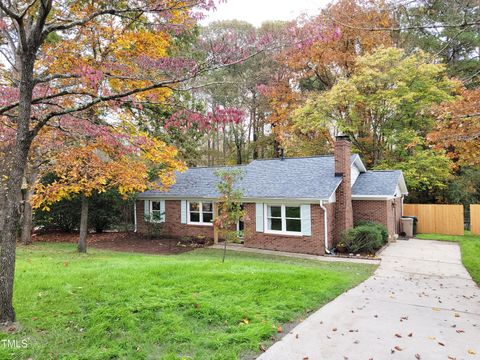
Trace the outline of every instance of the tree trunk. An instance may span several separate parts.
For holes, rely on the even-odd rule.
[[[30,203],[30,200],[34,192],[33,188],[38,176],[38,167],[34,164],[29,167],[29,171],[27,171],[27,177],[28,190],[26,193],[25,204],[24,204],[22,224],[21,235],[21,240],[24,245],[28,245],[32,243],[31,236],[32,234],[33,224],[32,207]]]
[[[22,181],[32,140],[30,132],[31,105],[34,85],[33,76],[33,70],[35,58],[34,54],[28,53],[21,56],[18,115],[15,144],[13,150],[11,167],[7,185],[7,189],[4,202],[0,203],[0,211],[3,215],[3,229],[1,233],[0,266],[0,323],[15,322],[15,312],[13,306],[13,289],[15,265],[17,231],[20,215],[20,198]]]
[[[31,244],[31,235],[33,226],[32,225],[32,207],[28,199],[29,196],[27,196],[27,199],[25,199],[23,218],[23,220],[21,232],[21,241],[24,245],[28,245]]]
[[[78,247],[78,252],[82,253],[86,253],[87,251],[87,245],[88,223],[88,198],[84,195],[82,195],[81,208],[80,234],[79,238]]]
[[[20,215],[20,204],[21,184],[27,160],[29,148],[31,143],[28,133],[28,129],[18,127],[17,135],[11,170],[7,186],[8,190],[5,195],[5,201],[0,205],[3,216],[3,228],[1,232],[0,265],[0,323],[15,322],[15,314],[12,303],[16,248],[17,232]]]
[[[258,138],[258,127],[257,116],[256,105],[254,102],[254,106],[252,112],[252,118],[253,138],[253,158],[254,160],[258,158],[258,148],[257,144]],[[254,98],[255,100],[255,95]]]

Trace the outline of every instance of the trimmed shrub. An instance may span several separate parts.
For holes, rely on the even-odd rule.
[[[388,239],[388,229],[383,224],[376,222],[365,220],[361,220],[356,223],[356,226],[360,226],[365,225],[373,226],[377,227],[380,231],[382,235],[382,239],[383,243],[382,245],[387,243]]]
[[[343,232],[341,236],[342,242],[349,253],[354,253],[373,253],[382,247],[384,243],[381,231],[378,226],[370,224],[364,224],[366,225],[361,225]]]

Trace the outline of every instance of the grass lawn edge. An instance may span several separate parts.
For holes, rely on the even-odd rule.
[[[430,234],[417,234],[415,238],[422,240],[429,240],[453,242],[458,243],[460,247],[462,263],[465,267],[474,281],[480,286],[480,235],[472,235],[469,231],[465,231],[465,235],[452,235]]]

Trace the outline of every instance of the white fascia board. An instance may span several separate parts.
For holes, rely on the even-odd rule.
[[[327,201],[327,203],[335,203],[336,201],[336,192],[333,192]]]
[[[355,155],[356,155],[354,158],[354,161],[351,163],[356,165],[360,171],[361,172],[367,172],[367,170],[362,160],[361,159],[360,155],[356,154]]]
[[[304,198],[263,198],[258,197],[254,198],[242,198],[242,202],[247,203],[258,203],[279,204],[317,204],[320,199]],[[327,201],[327,199],[326,199],[322,199],[320,200]]]
[[[403,174],[403,172],[401,172],[400,179],[399,177],[398,184],[402,192],[402,195],[408,195],[408,191],[405,180]]]
[[[137,201],[138,200],[150,200],[154,199],[169,200],[188,200],[195,201],[193,200],[204,201],[214,201],[218,199],[217,197],[209,197],[187,196],[175,196],[164,194],[158,194],[144,195],[140,194],[136,196]]]
[[[264,203],[294,204],[317,204],[320,199],[326,202],[330,202],[329,199],[323,199],[301,198],[266,198],[256,197],[254,198],[242,198],[242,202],[249,203],[255,203],[259,202]],[[215,197],[205,197],[183,196],[171,196],[159,194],[145,195],[139,194],[141,195],[137,195],[137,200],[150,200],[154,199],[171,200],[207,201],[216,201],[219,199]]]
[[[385,195],[352,195],[352,200],[390,200],[394,198],[393,194],[389,196]]]

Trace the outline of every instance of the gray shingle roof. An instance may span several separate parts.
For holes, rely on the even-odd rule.
[[[393,196],[403,173],[399,170],[387,170],[385,171],[368,171],[360,174],[352,187],[352,195],[357,196]]]
[[[334,176],[334,161],[332,156],[325,156],[323,157],[291,158],[287,158],[283,160],[276,159],[272,160],[257,160],[248,165],[245,177],[242,184],[244,189],[244,196],[248,198],[286,198],[309,199],[328,199],[340,183],[342,178]]]
[[[334,176],[334,156],[318,156],[316,157],[294,158],[263,160],[256,160],[247,165],[226,167],[232,169],[243,169],[244,177],[238,185],[242,189],[244,198],[298,199],[309,199],[314,200],[327,199],[333,194],[340,183],[342,178]],[[176,182],[167,192],[147,191],[138,196],[142,197],[154,197],[159,196],[193,198],[215,198],[219,196],[215,184],[219,181],[214,172],[220,167],[207,167],[203,168],[190,168],[186,172],[177,174]],[[393,195],[399,176],[401,172],[380,171],[382,172],[369,172],[360,174],[352,190],[355,195]],[[356,154],[351,157],[352,163],[360,158]]]
[[[186,172],[176,174],[176,183],[170,188],[168,192],[162,192],[151,190],[145,192],[139,195],[142,196],[156,196],[160,195],[176,197],[188,197],[213,198],[220,196],[216,190],[216,184],[219,178],[215,175],[215,171],[219,169],[232,169],[236,168],[245,169],[245,166],[237,166],[235,167],[207,167],[189,168]]]

